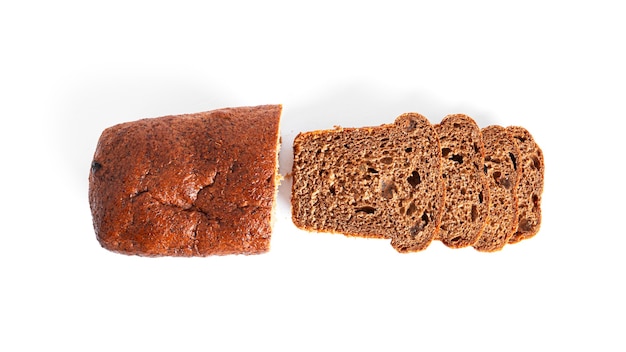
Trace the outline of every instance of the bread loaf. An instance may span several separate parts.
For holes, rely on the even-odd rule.
[[[278,180],[277,161],[281,107],[277,104],[253,107],[229,108],[194,114],[145,119],[118,125],[105,129],[99,140],[94,156],[89,177],[89,198],[95,232],[100,244],[105,248],[119,253],[146,256],[197,256],[233,254],[254,254],[266,252],[270,246],[271,220]]]
[[[397,117],[394,123],[375,127],[343,128],[299,133],[294,142],[294,153],[292,197],[292,218],[297,227],[311,231],[332,232],[353,236],[389,239],[396,250],[403,253],[424,250],[435,237],[451,248],[471,246],[483,252],[497,251],[507,243],[514,243],[537,234],[540,225],[544,167],[543,153],[528,131],[521,127],[490,126],[481,130],[470,117],[460,114],[446,116],[439,124],[432,126],[423,115],[408,113]],[[263,253],[269,250],[273,211],[279,177],[277,172],[281,105],[229,108],[201,113],[139,120],[110,127],[102,133],[95,152],[89,177],[89,199],[97,239],[104,248],[124,254],[147,256],[196,256]]]

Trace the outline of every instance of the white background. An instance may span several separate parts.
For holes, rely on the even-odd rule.
[[[260,2],[223,1],[206,3],[109,1],[91,5],[84,1],[6,2],[0,5],[0,181],[2,205],[0,227],[0,350],[462,350],[626,350],[624,183],[623,129],[626,75],[624,45],[626,22],[617,1],[527,1],[514,4],[502,1],[434,1],[409,6],[399,2]],[[113,124],[148,117],[204,111],[222,107],[283,103],[281,173],[290,171],[292,137],[308,129],[389,124],[400,112],[419,111],[435,123],[448,113],[467,113],[480,124],[521,125],[530,130],[545,152],[546,167],[542,230],[536,237],[493,254],[478,253],[472,249],[450,250],[437,241],[422,253],[400,255],[384,240],[368,240],[298,231],[290,221],[289,181],[281,185],[271,251],[265,255],[198,258],[140,258],[115,254],[102,249],[95,239],[87,197],[87,175],[100,131]]]

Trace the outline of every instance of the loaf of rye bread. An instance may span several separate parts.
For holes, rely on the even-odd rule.
[[[532,136],[525,128],[518,126],[510,126],[507,129],[512,135],[520,150],[520,156],[518,160],[518,168],[521,173],[521,178],[517,188],[518,206],[518,223],[517,228],[513,236],[509,239],[509,243],[516,243],[520,241],[534,236],[539,230],[541,222],[541,199],[543,190],[544,176],[544,163],[543,152],[534,140]]]
[[[459,114],[445,116],[440,123],[434,126],[439,138],[442,161],[442,175],[445,186],[445,205],[440,227],[438,239],[448,247],[459,248],[470,246],[476,243],[484,228],[489,211],[490,199],[489,186],[485,175],[483,171],[485,150],[480,129],[473,119],[466,115]]]
[[[517,165],[519,158],[519,149],[512,136],[505,127],[492,125],[482,129],[483,140],[485,145],[485,162],[484,170],[488,180],[491,200],[487,222],[483,231],[474,246],[476,250],[488,252],[502,249],[512,236],[516,229],[518,221],[517,214],[518,207],[516,192],[520,177]]]
[[[229,108],[194,114],[145,119],[113,126],[104,130],[97,144],[89,177],[89,198],[95,232],[98,240],[104,248],[124,254],[147,256],[198,256],[236,254],[254,254],[266,252],[270,247],[271,221],[278,181],[277,164],[279,134],[280,104],[252,107]]]
[[[438,230],[444,202],[444,190],[441,174],[439,141],[433,128],[426,118],[418,114],[409,113],[399,116],[394,123],[376,127],[346,128],[301,133],[295,138],[292,195],[292,219],[296,226],[311,231],[342,233],[346,235],[385,238],[389,238],[393,247],[400,252],[409,252],[423,250],[431,243]]]

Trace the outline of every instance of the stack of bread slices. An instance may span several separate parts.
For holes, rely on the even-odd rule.
[[[452,248],[472,247],[479,251],[490,252],[501,250],[507,243],[515,243],[533,236],[539,231],[541,220],[541,198],[543,189],[544,163],[542,151],[525,128],[516,126],[504,127],[494,125],[480,128],[472,118],[462,114],[448,115],[438,124],[433,125],[421,114],[407,113],[398,117],[394,123],[375,127],[341,128],[300,133],[294,140],[294,155],[292,197],[292,219],[299,228],[311,231],[340,233],[350,236],[381,238],[390,239],[393,247],[400,252],[413,252],[425,249],[435,239]]]

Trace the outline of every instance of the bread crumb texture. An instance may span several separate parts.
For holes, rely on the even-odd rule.
[[[537,233],[541,221],[540,205],[543,188],[543,155],[527,130],[520,127],[487,126],[481,130],[471,117],[461,114],[447,115],[439,124],[433,125],[423,116],[416,113],[407,113],[397,117],[394,123],[371,127],[345,128],[336,126],[332,129],[303,132],[296,137],[293,144],[294,158],[292,173],[292,220],[297,227],[309,231],[339,233],[349,236],[390,239],[391,244],[399,253],[422,251],[435,239],[452,248],[472,247],[483,252],[501,251],[505,244],[518,242]]]

